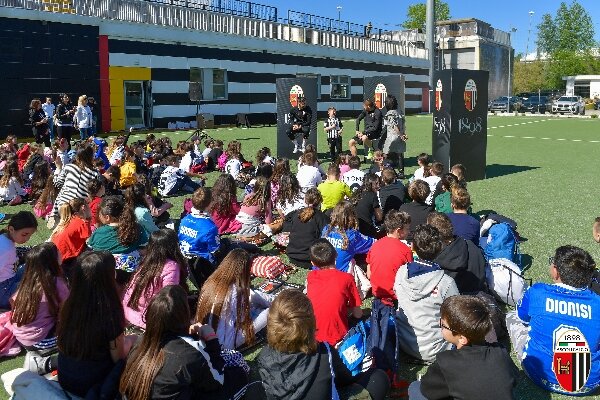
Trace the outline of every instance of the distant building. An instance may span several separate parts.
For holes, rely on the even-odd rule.
[[[511,92],[512,88],[514,50],[511,45],[511,38],[509,33],[492,27],[489,23],[473,18],[468,18],[437,22],[436,34],[437,48],[435,64],[438,70],[453,68],[489,71],[488,95],[490,100],[494,99],[500,96],[506,96],[509,91],[509,78]]]
[[[575,76],[567,76],[562,79],[566,81],[566,95],[574,96],[580,96],[584,98],[592,98],[600,97],[600,75],[577,75]]]

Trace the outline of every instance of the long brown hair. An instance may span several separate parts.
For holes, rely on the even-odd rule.
[[[42,297],[42,294],[46,296],[49,312],[52,317],[56,318],[58,315],[60,300],[58,294],[56,280],[60,276],[59,253],[55,244],[51,242],[45,242],[34,247],[27,253],[26,260],[26,264],[24,276],[19,285],[12,312],[11,319],[11,323],[17,326],[22,326],[33,322],[37,314]]]
[[[257,206],[260,212],[264,212],[266,210],[267,206],[270,201],[270,187],[269,183],[267,179],[263,177],[257,177],[251,194],[244,200],[244,206]]]
[[[188,334],[190,318],[190,312],[186,293],[180,285],[165,286],[150,303],[147,310],[147,321],[146,330],[139,345],[132,352],[128,359],[120,381],[119,390],[128,400],[146,400],[150,398],[152,385],[165,360],[164,348],[165,340],[170,336],[184,336]]]
[[[320,191],[316,188],[311,188],[306,192],[305,199],[306,207],[301,210],[298,215],[300,221],[303,223],[310,221],[314,215],[316,211],[315,209],[321,204],[323,200]]]
[[[237,200],[237,188],[233,176],[223,172],[216,180],[212,190],[212,202],[208,209],[211,213],[215,212],[220,215],[224,216],[232,213],[232,203]]]
[[[217,269],[208,279],[202,287],[196,313],[196,321],[202,323],[210,323],[216,331],[218,325],[219,317],[227,306],[235,310],[238,320],[234,322],[234,329],[243,331],[246,343],[252,343],[255,337],[250,312],[250,277],[251,255],[242,249],[234,249],[225,257]],[[236,304],[226,305],[232,285],[237,292]]]
[[[187,263],[180,250],[178,242],[178,236],[176,232],[170,229],[161,229],[151,234],[146,251],[134,276],[129,285],[133,290],[127,306],[135,310],[139,310],[138,306],[140,298],[148,296],[160,282],[161,274],[167,261],[172,260],[178,264],[180,272],[180,277],[179,284],[183,287],[185,287],[187,275]]]
[[[111,335],[117,332],[122,332],[125,326],[125,318],[115,279],[115,259],[109,252],[86,252],[79,256],[75,266],[72,270],[73,276],[70,294],[60,311],[57,334],[58,338],[58,349],[62,354],[79,360],[92,358],[102,351],[110,351],[109,343],[116,338]]]
[[[281,177],[286,174],[291,174],[290,169],[289,160],[286,158],[278,158],[275,163],[272,176],[271,175],[271,180],[272,182],[276,182],[278,184]]]
[[[348,238],[345,231],[351,229],[358,229],[358,221],[355,210],[350,202],[342,202],[336,205],[331,214],[331,221],[323,237],[327,237],[331,233],[335,231],[341,235],[343,240],[342,249],[346,249],[348,246]]]
[[[79,169],[83,170],[87,169],[92,170],[94,169],[93,161],[94,157],[94,149],[89,145],[83,142],[78,148],[73,162]]]
[[[10,182],[11,178],[15,178],[20,185],[24,185],[24,182],[18,168],[18,164],[16,160],[10,160],[6,162],[4,169],[4,173],[0,180],[0,187],[8,187]]]
[[[300,185],[296,176],[292,174],[286,174],[281,176],[279,188],[277,192],[277,205],[284,207],[287,203],[292,204],[301,199],[301,190]]]
[[[233,158],[239,159],[241,155],[241,144],[238,140],[234,140],[228,143],[226,153],[229,160]]]
[[[46,184],[39,197],[37,200],[37,203],[40,207],[45,208],[47,203],[53,203],[58,195],[58,190],[54,184],[52,174],[47,179]]]
[[[133,209],[127,207],[122,199],[117,196],[109,196],[103,198],[99,208],[99,214],[112,217],[119,220],[119,223],[117,229],[119,242],[124,245],[127,246],[134,244],[139,239],[140,233],[140,228],[137,222]]]

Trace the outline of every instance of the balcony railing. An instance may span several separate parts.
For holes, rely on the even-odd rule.
[[[275,22],[276,11],[257,4],[235,0],[154,0],[150,1],[140,0],[0,0],[0,6],[45,12],[72,14],[92,17],[109,20],[114,20],[211,32],[312,44],[350,50],[426,59],[426,51],[407,41],[400,42],[384,36],[381,40],[373,36],[367,37],[339,30],[327,30],[323,24],[315,24],[312,28],[285,23]],[[222,7],[228,12],[215,12],[216,7]],[[235,6],[231,3],[238,1]]]

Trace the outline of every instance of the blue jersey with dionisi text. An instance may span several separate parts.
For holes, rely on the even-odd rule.
[[[588,394],[600,386],[600,296],[588,289],[578,289],[562,284],[554,284],[536,283],[526,291],[517,308],[519,318],[529,325],[529,337],[524,350],[522,364],[529,377],[537,384],[551,391],[575,395],[583,395]],[[581,383],[585,382],[582,388],[575,391],[566,390],[559,383],[553,370],[555,350],[561,351],[561,346],[578,355],[579,348],[584,349],[587,341],[591,358],[583,357],[584,362],[568,364],[561,373],[572,373],[571,368],[580,367],[579,373],[583,375],[573,379],[581,379]],[[561,332],[576,332],[577,340],[570,343]],[[585,380],[585,370],[589,367],[589,375]],[[567,358],[562,356],[564,365]]]

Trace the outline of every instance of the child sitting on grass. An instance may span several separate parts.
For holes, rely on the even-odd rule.
[[[324,212],[332,209],[345,198],[350,198],[352,195],[352,190],[344,182],[340,181],[340,169],[334,164],[330,164],[328,168],[326,180],[317,187],[322,196],[323,200],[321,208]]]
[[[447,214],[452,213],[451,199],[452,189],[459,186],[457,177],[451,173],[447,173],[442,176],[441,180],[442,192],[435,198],[435,210],[438,212],[445,213]]]
[[[459,294],[457,287],[453,279],[444,273],[438,264],[433,262],[442,249],[442,241],[438,230],[428,225],[419,225],[415,231],[412,245],[418,259],[400,268],[395,277],[394,290],[398,303],[396,318],[397,332],[399,336],[399,346],[405,353],[412,357],[429,363],[434,361],[437,355],[441,351],[449,349],[450,345],[445,343],[440,331],[432,328],[437,325],[440,318],[440,307],[443,301],[448,297]]]
[[[409,400],[438,400],[452,398],[502,400],[514,398],[513,391],[517,383],[518,371],[514,363],[505,349],[497,343],[489,344],[485,342],[485,336],[492,328],[490,311],[484,301],[474,296],[459,295],[446,298],[442,304],[440,312],[439,328],[444,339],[456,349],[439,352],[435,361],[427,370],[420,382],[413,382],[409,388]]]
[[[349,314],[356,319],[360,319],[363,315],[360,296],[352,275],[339,271],[336,266],[337,252],[333,245],[325,239],[319,239],[310,248],[311,264],[318,269],[308,272],[306,292],[314,308],[316,320],[316,331],[315,336],[317,341],[327,343],[334,346],[345,336],[350,327],[348,319]]]
[[[187,172],[179,168],[179,158],[175,155],[171,155],[166,158],[166,162],[167,166],[161,175],[158,187],[158,192],[163,196],[172,196],[177,194],[181,190],[190,193],[203,185],[203,180],[199,183],[192,180],[191,177],[194,177],[203,179],[203,175],[191,172]]]
[[[24,188],[24,182],[19,171],[17,161],[15,160],[7,161],[7,162],[3,172],[4,173],[0,179],[0,201],[7,205],[13,206],[18,205],[27,200],[27,194]]]
[[[262,176],[256,179],[252,193],[246,196],[243,201],[239,212],[236,219],[241,225],[238,235],[241,239],[257,244],[260,244],[267,240],[267,236],[264,225],[273,223],[272,206],[270,196],[270,185],[268,180]]]
[[[429,168],[430,158],[427,153],[420,153],[417,157],[417,163],[419,167],[414,172],[412,180],[422,180],[429,175]]]
[[[241,227],[241,223],[235,219],[240,210],[240,204],[237,199],[237,189],[235,181],[231,175],[224,173],[217,178],[212,189],[212,202],[208,208],[212,219],[217,226],[219,235],[233,233],[237,233]]]
[[[471,199],[467,190],[463,188],[459,187],[452,190],[451,204],[452,206],[453,212],[447,215],[452,222],[455,235],[461,237],[466,240],[471,240],[473,243],[478,244],[480,235],[480,224],[478,220],[467,213],[471,204]]]
[[[50,240],[55,243],[61,256],[63,269],[67,279],[70,279],[70,267],[74,261],[86,248],[86,241],[92,235],[90,224],[91,213],[85,199],[76,198],[62,204],[59,208],[60,221],[50,236]]]

